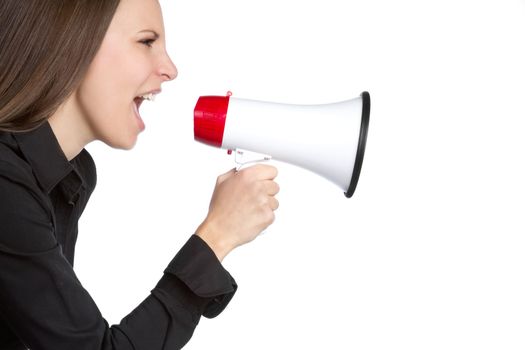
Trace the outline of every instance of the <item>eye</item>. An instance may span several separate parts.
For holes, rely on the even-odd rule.
[[[149,47],[152,47],[152,44],[157,40],[155,39],[144,39],[139,42]]]

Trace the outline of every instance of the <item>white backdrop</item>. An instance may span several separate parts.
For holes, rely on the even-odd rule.
[[[235,166],[226,152],[193,142],[193,108],[198,95],[232,93],[238,97],[299,104],[326,103],[349,99],[368,89],[373,100],[368,142],[359,184],[353,199],[347,199],[337,187],[313,173],[282,163],[273,163],[280,169],[281,203],[276,222],[265,235],[231,253],[223,263],[239,283],[239,290],[227,309],[217,319],[203,319],[186,349],[462,349],[525,349],[525,173],[524,166],[525,137],[525,0],[498,0],[387,1],[383,0],[268,0],[264,1],[162,0],[169,51],[180,72],[178,79],[166,85],[156,102],[142,105],[147,129],[132,152],[117,151],[99,143],[88,146],[98,165],[98,186],[81,221],[75,270],[110,323],[117,323],[148,295],[170,260],[205,217],[216,176]]]

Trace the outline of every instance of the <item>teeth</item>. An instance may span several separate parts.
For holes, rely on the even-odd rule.
[[[154,101],[155,99],[155,94],[151,93],[143,95],[140,96],[140,97],[146,100],[150,101]]]

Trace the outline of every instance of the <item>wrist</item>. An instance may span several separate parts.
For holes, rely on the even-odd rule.
[[[211,225],[204,221],[198,228],[195,234],[205,242],[215,254],[221,263],[226,256],[233,248],[230,248],[230,245],[228,245],[222,235]]]

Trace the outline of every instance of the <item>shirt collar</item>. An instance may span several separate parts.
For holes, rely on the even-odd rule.
[[[19,133],[13,133],[24,156],[32,168],[35,176],[44,191],[48,194],[68,175],[73,172],[77,176],[71,176],[67,182],[68,186],[67,190],[72,195],[77,193],[82,185],[85,187],[84,181],[76,169],[67,159],[61,148],[48,120],[39,127],[29,132]]]

